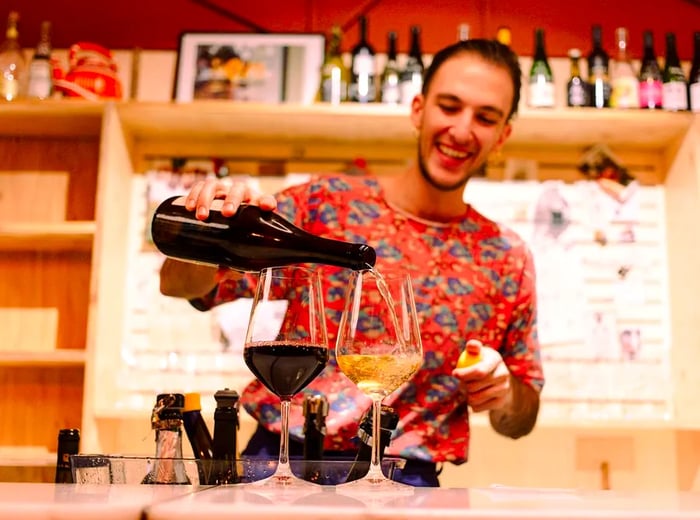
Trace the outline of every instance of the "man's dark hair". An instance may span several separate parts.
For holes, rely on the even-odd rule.
[[[427,96],[432,81],[437,71],[445,61],[457,55],[470,53],[480,56],[483,60],[506,69],[509,73],[512,80],[514,93],[510,111],[508,115],[508,120],[516,113],[520,99],[521,81],[521,70],[517,56],[511,48],[495,40],[487,39],[469,39],[452,44],[443,48],[434,55],[430,65],[424,73],[422,91],[423,95]]]

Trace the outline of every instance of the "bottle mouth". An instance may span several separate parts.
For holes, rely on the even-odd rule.
[[[376,251],[370,246],[366,244],[359,244],[359,250],[361,258],[362,268],[370,267],[374,267],[376,260]]]

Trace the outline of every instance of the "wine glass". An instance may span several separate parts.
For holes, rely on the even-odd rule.
[[[244,347],[244,360],[255,376],[281,400],[281,423],[279,460],[275,473],[267,478],[252,484],[279,490],[293,487],[312,486],[317,489],[317,485],[296,477],[290,469],[288,453],[289,433],[289,415],[292,398],[312,381],[326,366],[329,356],[328,344],[319,272],[301,266],[270,267],[261,271],[251,310]]]
[[[409,380],[422,364],[423,354],[417,315],[410,276],[406,273],[397,271],[381,275],[376,270],[368,269],[351,273],[347,289],[345,305],[340,322],[336,346],[336,356],[338,367],[364,393],[372,399],[373,426],[371,463],[368,472],[364,477],[349,483],[342,484],[338,487],[376,490],[397,490],[410,487],[387,478],[382,472],[379,455],[381,405],[385,397]]]

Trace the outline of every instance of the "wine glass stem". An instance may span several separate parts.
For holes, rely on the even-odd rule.
[[[291,399],[281,399],[281,422],[280,443],[280,447],[278,467],[276,472],[279,476],[280,473],[290,475],[291,471],[289,464],[288,448],[289,442],[289,417],[291,405]]]
[[[382,398],[373,397],[372,411],[373,415],[372,449],[371,462],[367,477],[383,479],[384,477],[381,467],[380,453],[381,431],[381,410]]]

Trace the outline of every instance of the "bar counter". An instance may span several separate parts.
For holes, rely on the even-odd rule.
[[[490,520],[524,520],[545,519],[608,520],[633,519],[656,520],[700,519],[700,493],[682,492],[635,493],[629,492],[497,487],[465,489],[451,488],[416,488],[400,495],[381,493],[360,494],[338,487],[326,486],[311,490],[279,492],[269,495],[250,484],[212,487],[176,486],[1,483],[0,488],[0,519],[32,519],[166,520],[193,519],[281,520],[285,518],[302,518],[306,520],[430,519],[435,520],[471,519]]]

